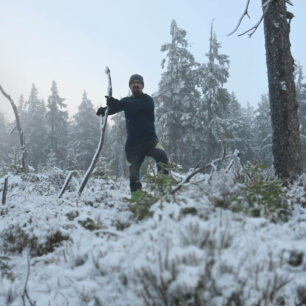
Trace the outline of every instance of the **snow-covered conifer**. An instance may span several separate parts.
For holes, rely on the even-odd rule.
[[[166,53],[164,60],[162,62],[162,67],[166,69],[162,74],[158,92],[155,97],[156,105],[157,130],[161,142],[165,147],[168,154],[173,157],[175,162],[181,164],[185,169],[195,165],[196,160],[199,156],[195,157],[198,147],[197,123],[194,118],[197,103],[199,102],[200,94],[197,88],[198,80],[196,70],[197,65],[193,56],[187,48],[186,31],[178,27],[175,21],[172,21],[170,30],[171,38],[171,42],[165,44],[161,47],[161,51]]]
[[[38,93],[37,89],[33,83],[30,95],[25,105],[27,107],[23,113],[24,119],[24,130],[28,153],[28,158],[29,164],[36,168],[40,165],[44,165],[46,161],[47,149],[47,128],[45,120],[46,113],[46,109],[45,104],[43,100],[38,98]],[[21,102],[19,105],[21,106]]]
[[[106,159],[113,174],[117,177],[126,177],[128,174],[128,169],[126,165],[126,159],[124,149],[124,144],[126,140],[126,132],[124,112],[120,112],[113,117],[114,124],[112,126],[109,130],[106,135],[106,141],[105,150],[102,151],[102,155]]]
[[[77,159],[79,169],[86,170],[90,164],[94,154],[99,141],[99,135],[100,131],[99,124],[99,120],[97,116],[92,102],[88,99],[86,91],[84,91],[81,103],[78,108],[78,112],[73,117],[74,120],[72,128],[72,140],[68,146],[74,148],[73,152],[75,153],[76,161]]]
[[[68,123],[68,113],[66,110],[67,105],[62,102],[66,99],[59,97],[57,85],[55,81],[52,81],[51,94],[48,99],[48,103],[47,106],[48,110],[47,115],[47,121],[49,128],[49,141],[50,139],[49,153],[52,150],[58,160],[57,166],[63,166],[66,150],[67,145]]]
[[[8,155],[10,150],[9,143],[9,135],[7,129],[8,128],[7,123],[3,114],[1,112],[0,115],[0,166],[1,168],[1,164],[7,163],[9,160]]]
[[[228,110],[228,113],[226,117],[226,121],[227,125],[226,130],[227,132],[225,140],[226,144],[232,153],[237,148],[241,154],[241,160],[244,161],[250,160],[254,158],[252,147],[253,145],[252,141],[254,137],[252,127],[253,117],[249,110],[242,108],[236,97],[234,93],[231,94]]]
[[[272,165],[273,158],[272,155],[272,131],[270,110],[269,99],[267,95],[263,95],[260,102],[258,103],[258,107],[255,113],[254,126],[254,149],[256,158],[263,162],[268,166]]]
[[[222,86],[226,83],[229,76],[229,60],[227,55],[219,53],[221,45],[217,40],[216,35],[213,31],[213,27],[211,27],[209,51],[206,55],[208,58],[208,64],[202,64],[199,69],[200,79],[200,84],[203,96],[202,102],[199,107],[197,114],[199,114],[203,121],[202,126],[204,135],[202,140],[205,145],[203,149],[206,148],[202,154],[206,157],[206,160],[211,160],[219,156],[224,148],[228,146],[226,140],[228,137],[227,123],[226,118],[230,101],[230,95],[227,90]]]

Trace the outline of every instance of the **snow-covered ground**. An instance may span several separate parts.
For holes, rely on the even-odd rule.
[[[288,221],[273,223],[267,218],[253,218],[221,207],[240,188],[232,173],[219,171],[211,175],[198,175],[191,183],[187,184],[173,196],[164,196],[151,207],[152,216],[139,221],[129,209],[130,203],[123,198],[129,197],[128,180],[91,179],[81,198],[77,197],[72,184],[61,199],[56,198],[66,175],[55,172],[46,174],[30,174],[25,177],[10,175],[7,203],[0,208],[0,305],[30,305],[26,293],[33,305],[306,305],[306,210],[300,204],[305,188],[302,183],[290,187],[289,193],[294,207]]]

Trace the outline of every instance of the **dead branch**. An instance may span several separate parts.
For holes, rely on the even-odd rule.
[[[248,13],[248,9],[250,2],[250,0],[247,0],[247,3],[244,11],[238,22],[237,26],[235,28],[231,33],[227,34],[229,36],[236,32],[238,29],[241,23],[245,16],[248,16],[250,18],[249,14]]]
[[[2,204],[4,205],[6,202],[6,198],[8,186],[8,176],[6,176],[4,180],[4,185],[2,195]]]
[[[14,132],[16,128],[16,126],[14,126],[9,133],[9,135],[12,135]]]
[[[275,0],[266,0],[266,2],[262,5],[263,11],[263,13],[260,19],[259,20],[255,25],[244,32],[238,35],[238,36],[242,36],[246,34],[247,33],[249,33],[249,37],[250,37],[254,34],[264,18],[270,6],[270,4]],[[245,9],[241,17],[240,18],[238,23],[235,29],[230,33],[227,35],[231,35],[237,31],[241,23],[245,16],[248,16],[249,18],[248,12],[248,8],[250,1],[251,0],[247,0],[247,4]],[[290,1],[287,3],[291,4]]]
[[[4,90],[0,84],[0,90],[3,95],[8,99],[13,109],[15,115],[16,123],[16,127],[19,133],[20,143],[20,147],[22,154],[21,160],[22,162],[22,168],[25,173],[29,172],[28,171],[27,160],[26,161],[27,155],[23,131],[21,127],[20,120],[17,108],[13,100]]]
[[[78,191],[79,196],[80,196],[87,183],[88,180],[97,162],[103,146],[105,136],[105,132],[107,123],[109,109],[107,106],[107,110],[106,110],[104,122],[103,123],[103,118],[101,115],[101,131],[99,144],[91,163],[80,185],[80,187]],[[112,84],[111,79],[110,70],[107,66],[105,72],[108,76],[108,82],[109,80],[108,87],[108,96],[111,97],[112,95]]]
[[[227,158],[233,157],[233,154],[225,156],[223,153],[222,157],[214,160],[199,168],[195,170],[191,173],[175,188],[169,193],[173,194],[177,192],[177,191],[181,189],[184,184],[188,183],[191,179],[193,177],[197,174],[209,168],[213,168],[214,169],[216,168],[215,163],[219,163],[226,159]]]
[[[74,173],[74,171],[70,171],[66,179],[60,192],[58,196],[58,198],[61,198],[65,191],[68,186],[69,183]]]

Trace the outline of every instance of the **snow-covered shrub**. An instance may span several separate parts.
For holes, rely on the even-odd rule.
[[[14,303],[18,297],[19,298],[21,297],[19,296],[16,284],[11,284],[13,283],[9,280],[5,278],[1,279],[0,280],[0,305],[10,305]],[[19,304],[14,304],[17,305]]]
[[[158,242],[152,237],[152,246],[145,262],[140,262],[136,267],[135,273],[127,282],[142,300],[142,305],[275,305],[284,298],[282,289],[291,281],[287,271],[283,268],[286,264],[282,257],[275,257],[271,254],[265,258],[258,260],[244,258],[244,250],[233,253],[235,246],[235,230],[229,223],[219,224],[214,226],[209,222],[202,221],[196,217],[186,217],[180,224],[179,242],[175,241],[168,235],[158,236]]]
[[[280,221],[286,221],[290,212],[290,205],[289,198],[287,194],[288,189],[284,186],[284,182],[272,175],[265,167],[258,163],[254,163],[245,168],[245,172],[249,179],[241,186],[237,196],[233,200],[230,206],[233,211],[240,211],[252,216],[257,217],[263,216],[268,218],[275,222]]]
[[[297,300],[295,305],[298,306],[306,305],[306,286],[299,286],[297,289]]]
[[[137,191],[136,192],[134,196],[135,198],[132,200],[126,199],[126,201],[130,203],[129,207],[131,211],[138,220],[142,220],[146,218],[150,217],[154,214],[153,213],[150,209],[153,204],[157,201],[157,198],[145,191],[139,191],[141,190]]]
[[[90,231],[92,231],[96,230],[101,229],[104,227],[100,220],[94,220],[91,218],[88,217],[84,220],[79,220],[78,223],[86,229]]]
[[[12,280],[13,280],[14,277],[11,271],[9,264],[10,258],[6,256],[0,256],[0,278],[6,278]]]
[[[0,241],[2,246],[2,250],[6,253],[15,254],[20,254],[25,248],[29,249],[30,254],[32,257],[41,256],[48,253],[53,252],[55,248],[59,246],[62,241],[69,239],[69,236],[65,235],[59,231],[51,232],[49,235],[45,236],[43,241],[39,240],[39,238],[32,233],[29,233],[24,230],[18,225],[10,225],[9,227],[3,230],[0,234]]]

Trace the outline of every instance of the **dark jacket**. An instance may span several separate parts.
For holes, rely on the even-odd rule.
[[[126,125],[127,137],[126,146],[130,146],[139,144],[146,141],[153,140],[157,140],[154,123],[155,119],[154,112],[154,101],[151,96],[144,93],[137,97],[133,96],[122,98],[124,99],[119,100],[116,106],[110,107],[109,112],[110,115],[114,114],[121,111],[125,112]]]

